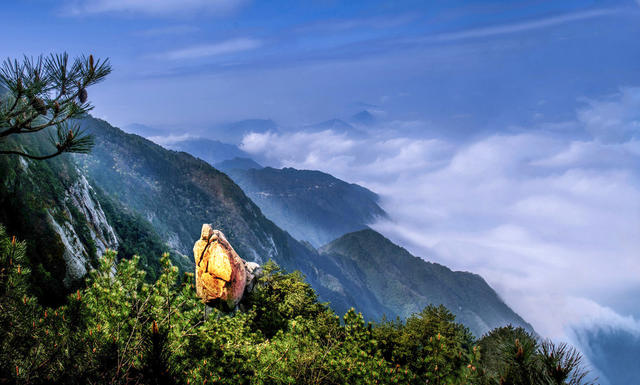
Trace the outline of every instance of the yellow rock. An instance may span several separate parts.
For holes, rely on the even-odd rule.
[[[232,310],[242,298],[246,284],[246,276],[245,261],[241,259],[226,239],[222,232],[212,229],[210,225],[204,223],[201,233],[201,239],[195,242],[193,251],[196,268],[196,290],[199,297],[207,304],[211,306],[221,305],[224,310]]]

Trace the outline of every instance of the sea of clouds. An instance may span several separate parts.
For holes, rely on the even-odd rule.
[[[453,139],[443,131],[418,121],[410,122],[390,121],[366,128],[368,135],[364,137],[331,130],[316,132],[303,131],[252,133],[244,137],[241,148],[249,153],[283,167],[322,170],[343,179],[363,185],[378,193],[383,207],[391,216],[390,220],[372,224],[374,228],[417,255],[453,268],[480,273],[508,304],[533,325],[541,336],[577,343],[573,331],[577,328],[617,328],[640,338],[640,306],[634,299],[640,287],[640,88],[626,88],[597,100],[586,100],[571,121],[542,123],[533,127],[499,127],[492,132],[465,139]]]

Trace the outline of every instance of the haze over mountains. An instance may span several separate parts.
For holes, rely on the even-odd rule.
[[[603,271],[610,271],[614,265],[604,264],[601,254],[631,255],[635,243],[632,236],[633,216],[607,216],[620,210],[618,206],[633,205],[635,193],[625,187],[635,174],[628,167],[637,157],[637,141],[633,141],[633,116],[629,115],[618,126],[620,142],[613,142],[610,134],[597,129],[597,116],[637,109],[636,90],[626,90],[605,100],[596,101],[576,112],[576,120],[557,125],[543,123],[527,129],[514,128],[509,132],[498,135],[480,131],[463,139],[455,132],[421,122],[378,120],[369,126],[351,121],[348,115],[295,129],[279,127],[277,132],[251,133],[238,145],[261,165],[299,169],[319,169],[344,180],[360,182],[383,197],[378,204],[390,214],[392,221],[380,221],[372,225],[375,229],[413,252],[449,266],[481,273],[513,304],[532,316],[545,335],[579,344],[596,366],[608,366],[602,358],[613,345],[607,341],[618,333],[635,335],[640,325],[619,314],[637,314],[637,307],[622,299],[631,297],[621,291],[619,296],[611,294],[612,287],[630,287],[626,282],[609,285],[590,297],[586,288],[612,275],[608,272],[598,280],[585,280],[594,265]],[[563,287],[568,280],[558,277],[548,282],[540,282],[567,269],[583,271],[571,287]],[[615,371],[601,371],[601,382],[617,383]],[[567,209],[567,204],[577,210],[558,215],[542,208]],[[595,248],[582,251],[587,232]],[[549,303],[559,311],[558,317],[548,317]],[[622,305],[612,310],[596,302]],[[622,257],[631,272],[634,268],[630,258]],[[610,244],[614,232],[622,243]],[[584,219],[578,226],[572,222],[576,215]],[[610,194],[620,197],[614,205]],[[336,130],[322,126],[328,122]],[[606,230],[598,224],[610,223]],[[555,261],[564,261],[561,268]],[[251,163],[248,168],[260,168]]]
[[[130,129],[166,147],[200,137],[236,146],[244,154],[217,162],[222,151],[202,155],[229,176],[232,170],[259,170],[252,178],[268,174],[260,168],[314,170],[373,191],[388,217],[364,224],[413,254],[453,269],[480,274],[497,293],[541,335],[577,345],[604,368],[612,384],[627,384],[640,373],[621,356],[638,348],[640,332],[640,233],[640,43],[640,0],[563,1],[348,1],[211,1],[67,0],[4,2],[4,29],[21,33],[2,41],[4,55],[11,58],[61,52],[112,59],[114,71],[105,82],[89,89],[89,99],[96,107],[91,114],[120,127],[136,122]],[[4,187],[12,194],[25,190],[34,200],[2,199],[3,218],[25,233],[39,234],[30,241],[40,250],[34,272],[45,291],[54,292],[57,280],[73,284],[75,275],[91,267],[72,255],[96,255],[117,236],[119,250],[126,254],[141,247],[156,251],[167,241],[176,245],[190,230],[176,228],[176,236],[165,240],[169,226],[151,222],[158,213],[143,214],[121,202],[117,189],[107,192],[88,176],[89,166],[76,172],[70,163],[51,161],[45,166],[14,162],[2,170]],[[199,188],[177,172],[165,178],[140,171],[135,161],[109,162],[105,154],[103,172],[153,195],[174,185],[208,215],[212,212],[195,193]],[[265,218],[268,207],[291,191],[264,185],[244,195],[252,202],[262,195],[270,200],[255,205]],[[291,239],[310,250],[311,245],[296,239],[317,237],[289,217],[272,219],[291,228]],[[162,148],[143,146],[167,170],[172,162],[187,162],[184,152],[165,162]],[[141,207],[154,205],[133,195],[124,198]],[[66,268],[53,257],[68,249]],[[28,178],[53,179],[45,188]],[[227,179],[210,174],[208,179],[222,185]],[[294,202],[303,207],[304,197],[296,190]],[[137,172],[133,178],[118,173]],[[171,203],[156,195],[158,203]]]
[[[95,138],[96,146],[92,154],[58,158],[53,162],[20,162],[13,158],[3,158],[4,170],[17,170],[16,174],[2,176],[9,186],[23,184],[22,180],[38,172],[41,179],[60,178],[60,187],[52,191],[50,203],[45,208],[37,229],[30,228],[39,214],[26,214],[24,223],[8,219],[10,206],[3,206],[3,216],[9,229],[33,244],[30,253],[35,261],[40,261],[43,271],[38,277],[50,277],[48,285],[62,290],[63,277],[67,288],[75,284],[96,261],[101,250],[126,246],[126,251],[143,255],[143,265],[153,274],[158,254],[165,250],[171,251],[173,260],[185,270],[190,270],[192,263],[191,249],[202,223],[210,223],[222,230],[243,258],[263,263],[270,258],[289,271],[300,270],[324,300],[340,314],[354,306],[370,319],[405,317],[430,303],[445,305],[478,336],[496,326],[512,323],[532,328],[508,307],[480,276],[468,273],[453,272],[446,267],[427,263],[409,254],[372,230],[354,232],[319,250],[306,243],[299,242],[268,219],[231,179],[205,162],[185,153],[165,149],[139,136],[125,133],[104,121],[88,117],[80,122]],[[368,198],[370,203],[361,207],[382,215],[380,208],[375,205],[375,194],[322,173],[286,170],[282,178],[300,174],[316,183],[325,182],[323,193],[328,194],[334,189],[338,192],[328,200],[339,203],[336,207],[329,207],[323,220],[335,224],[341,222],[340,207],[348,207],[350,189]],[[4,189],[3,202],[13,201],[11,207],[22,208],[32,200],[36,192],[24,191],[23,195],[16,195],[15,189]],[[53,293],[41,293],[50,301],[57,301]],[[37,243],[46,234],[50,242]],[[54,270],[63,265],[63,271]],[[55,250],[51,244],[59,245]]]
[[[378,195],[356,184],[350,184],[322,172],[289,168],[277,169],[267,167],[258,169],[254,168],[246,169],[233,168],[224,170],[261,209],[263,213],[281,227],[286,230],[296,239],[310,242],[315,247],[319,247],[347,233],[368,228],[368,225],[388,216],[378,205]]]
[[[323,299],[330,301],[336,311],[341,312],[354,305],[372,319],[401,316],[406,317],[430,303],[441,303],[450,308],[477,336],[499,324],[511,323],[531,327],[505,305],[481,277],[466,273],[453,272],[445,267],[434,268],[403,250],[372,230],[353,233],[340,244],[367,244],[368,251],[385,250],[384,254],[366,256],[361,250],[352,256],[345,249],[338,253],[329,245],[318,252],[312,247],[298,242],[267,219],[272,212],[276,224],[283,223],[282,228],[317,247],[347,233],[367,228],[366,223],[387,215],[376,203],[378,196],[362,187],[344,182],[322,172],[266,168],[243,170],[235,168],[228,172],[242,182],[240,186],[258,185],[258,190],[247,189],[249,197],[271,194],[277,198],[272,200],[259,199],[255,201],[263,209],[259,210],[230,179],[206,163],[181,152],[169,151],[137,136],[126,134],[103,121],[87,118],[83,122],[98,141],[96,150],[88,157],[79,158],[79,162],[94,180],[111,196],[144,215],[176,251],[189,255],[194,235],[201,223],[209,221],[222,230],[244,258],[261,262],[271,258],[285,268],[301,270]],[[211,141],[200,141],[200,151],[216,153],[215,148],[227,149],[226,145]],[[398,258],[411,260],[424,268],[407,272],[410,264],[398,263],[395,268],[388,267]],[[439,280],[452,282],[454,278],[466,283],[443,285]],[[363,271],[376,270],[376,277],[365,276]],[[379,281],[387,281],[390,285],[371,284]],[[472,303],[484,304],[476,309]]]

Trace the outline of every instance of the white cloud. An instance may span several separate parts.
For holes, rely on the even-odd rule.
[[[628,140],[633,137],[640,138],[640,95],[635,88],[622,88],[620,92],[605,100],[589,100],[587,108],[581,109],[578,113],[578,119],[594,137],[602,141],[609,142],[622,142]]]
[[[161,15],[170,15],[199,12],[211,12],[226,13],[236,8],[245,3],[245,0],[155,0],[151,1],[145,0],[74,0],[68,1],[67,10],[73,14],[125,13],[130,13],[152,15],[156,16]]]
[[[604,293],[628,293],[638,286],[640,274],[640,235],[640,141],[634,138],[639,108],[640,89],[625,89],[605,100],[593,100],[577,112],[575,121],[559,125],[557,130],[548,130],[549,125],[517,134],[495,134],[463,144],[442,138],[414,139],[397,135],[404,125],[400,122],[388,123],[368,139],[356,139],[330,130],[317,133],[251,134],[245,137],[242,149],[287,166],[326,171],[348,181],[359,183],[379,193],[384,207],[393,220],[374,224],[375,228],[416,254],[456,269],[473,271],[482,275],[512,307],[533,325],[540,334],[559,339],[572,338],[566,333],[569,327],[609,323],[640,334],[639,322],[628,315],[621,315],[608,305]],[[594,135],[576,135],[576,129]],[[562,134],[562,127],[569,127],[571,132]]]
[[[185,140],[192,139],[196,138],[196,136],[189,134],[182,134],[180,135],[154,136],[151,136],[147,138],[157,144],[166,147]]]
[[[257,48],[262,44],[258,39],[244,38],[236,38],[216,43],[200,45],[174,50],[158,55],[158,58],[173,60],[192,59],[222,55],[249,50]]]
[[[134,34],[146,37],[159,37],[180,35],[189,34],[196,32],[200,29],[196,26],[192,25],[181,24],[179,25],[172,25],[156,28],[152,28],[144,30],[139,31]]]
[[[618,13],[621,10],[615,9],[593,9],[595,10],[582,11],[521,22],[486,27],[466,30],[458,32],[443,33],[430,38],[441,41],[453,41],[474,38],[482,38],[492,36],[503,35],[550,27],[576,21],[601,17]]]

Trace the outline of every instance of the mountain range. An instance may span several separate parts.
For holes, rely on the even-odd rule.
[[[184,272],[193,269],[191,250],[203,223],[210,223],[224,232],[233,246],[244,259],[262,263],[270,259],[289,271],[300,270],[318,293],[321,300],[329,302],[336,312],[343,313],[353,306],[370,319],[406,317],[430,303],[445,305],[477,336],[495,327],[509,323],[532,328],[506,305],[480,276],[463,272],[454,272],[443,266],[429,263],[410,254],[371,229],[343,229],[335,231],[353,231],[319,248],[308,242],[299,241],[272,221],[232,179],[203,160],[183,152],[169,150],[139,136],[126,133],[102,120],[88,116],[79,122],[95,139],[96,144],[90,155],[66,155],[44,162],[2,157],[2,206],[0,218],[10,232],[28,241],[30,257],[34,266],[34,286],[42,286],[41,297],[55,302],[55,293],[63,293],[80,284],[84,274],[96,264],[98,256],[107,248],[117,249],[120,256],[126,258],[135,253],[143,256],[143,265],[153,275],[161,251],[171,251],[173,260]],[[342,221],[341,213],[351,205],[350,189],[368,197],[368,203],[351,209],[362,210],[363,215],[383,215],[372,192],[336,179],[327,174],[289,169],[280,170],[264,168],[262,180],[274,180],[270,185],[281,185],[282,191],[295,191],[296,186],[326,186],[312,189],[314,199],[333,203],[325,219],[327,227]],[[34,137],[13,143],[18,146],[44,146],[44,140]],[[298,208],[301,204],[294,195],[290,206]],[[337,187],[346,189],[344,194],[335,193]],[[318,238],[313,241],[320,245],[324,239]],[[291,174],[302,178],[299,182]]]
[[[379,197],[371,191],[356,184],[350,184],[323,172],[290,168],[276,169],[271,167],[242,169],[236,168],[224,170],[260,208],[265,215],[297,239],[310,242],[314,247],[319,247],[347,233],[368,228],[368,224],[388,216],[378,204]]]

